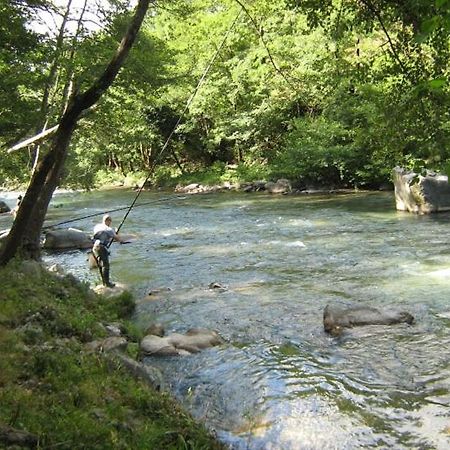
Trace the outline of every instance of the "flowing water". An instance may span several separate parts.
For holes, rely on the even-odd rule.
[[[217,330],[227,343],[188,357],[147,358],[145,362],[160,368],[170,390],[194,416],[204,421],[231,449],[450,449],[450,271],[449,214],[418,216],[395,211],[393,193],[364,193],[334,196],[275,196],[236,193],[186,196],[143,193],[138,202],[153,202],[132,210],[121,231],[138,234],[138,241],[128,245],[112,245],[112,279],[131,285],[138,300],[135,322],[143,328],[155,321],[163,323],[167,332],[184,332],[193,326]],[[322,315],[326,304],[345,306],[358,305],[405,309],[415,316],[415,325],[353,327],[337,339],[323,332]],[[117,191],[80,194],[58,194],[49,209],[49,223],[129,205],[135,194],[131,192]],[[85,252],[46,253],[47,263],[57,262],[79,277],[95,285],[99,275],[87,269]],[[98,218],[79,221],[71,225],[89,231]],[[114,225],[120,224],[124,211],[113,213]],[[221,284],[225,289],[209,289],[212,282]],[[145,295],[160,288],[156,295]]]

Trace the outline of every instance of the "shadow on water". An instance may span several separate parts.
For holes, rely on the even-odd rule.
[[[450,447],[450,364],[449,360],[450,326],[448,295],[450,284],[450,254],[447,235],[449,215],[417,216],[394,211],[393,193],[361,193],[333,196],[274,196],[232,193],[185,197],[134,209],[125,223],[124,232],[138,234],[138,243],[112,247],[112,277],[133,286],[138,302],[135,322],[144,329],[152,321],[162,322],[168,332],[184,332],[193,326],[218,330],[227,343],[188,357],[147,359],[147,363],[160,368],[173,394],[197,417],[203,419],[232,449],[358,449],[362,448],[441,449]],[[322,315],[325,304],[360,305],[406,309],[416,317],[415,325],[371,326],[351,329],[336,339],[323,332]],[[52,221],[131,204],[134,192],[116,191],[56,196],[49,214]],[[58,262],[92,285],[98,281],[98,274],[87,269],[84,252],[45,255],[48,262]],[[73,225],[89,232],[99,218],[90,218]],[[157,200],[165,194],[143,193],[142,201]],[[221,283],[226,289],[208,289],[211,282]],[[158,295],[146,296],[150,289],[165,288]],[[120,223],[122,212],[112,215],[116,226]]]

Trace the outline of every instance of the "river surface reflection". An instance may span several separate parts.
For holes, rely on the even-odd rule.
[[[153,202],[132,210],[122,231],[139,235],[137,243],[112,247],[112,278],[131,285],[139,300],[135,320],[143,328],[153,321],[163,322],[168,332],[184,332],[193,326],[218,330],[227,343],[189,357],[146,359],[162,371],[171,391],[193,414],[215,429],[220,439],[234,449],[357,449],[361,448],[450,449],[450,305],[449,301],[450,279],[449,215],[419,216],[394,211],[393,193],[362,193],[334,196],[274,196],[235,193],[186,196],[144,193],[138,202]],[[322,314],[326,304],[404,308],[416,317],[415,325],[373,326],[351,329],[338,339],[323,333]],[[51,203],[49,223],[130,205],[134,192],[116,191],[79,194],[58,194]],[[99,275],[87,269],[84,251],[45,255],[47,262],[59,262],[79,277],[95,285]],[[70,225],[89,231],[98,219],[89,218]],[[123,211],[112,214],[117,227],[123,216]],[[221,283],[226,289],[208,289],[211,282]],[[145,296],[151,289],[165,288],[157,295]]]

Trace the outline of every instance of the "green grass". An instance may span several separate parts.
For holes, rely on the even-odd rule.
[[[38,448],[83,449],[217,449],[224,448],[209,435],[203,426],[192,419],[168,394],[157,392],[147,385],[134,379],[123,367],[100,354],[87,351],[86,342],[107,336],[103,324],[120,321],[129,339],[138,342],[139,332],[127,318],[132,311],[134,303],[129,294],[107,299],[96,295],[72,277],[57,277],[40,268],[38,264],[14,262],[0,270],[2,285],[0,293],[0,423],[38,436]],[[0,449],[5,445],[0,440]],[[136,343],[131,348],[138,348]]]

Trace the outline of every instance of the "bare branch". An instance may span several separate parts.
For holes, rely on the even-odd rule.
[[[59,125],[57,125],[45,130],[32,137],[21,142],[15,145],[7,150],[7,153],[11,153],[26,147],[32,144],[35,144],[44,140],[56,131]]]

